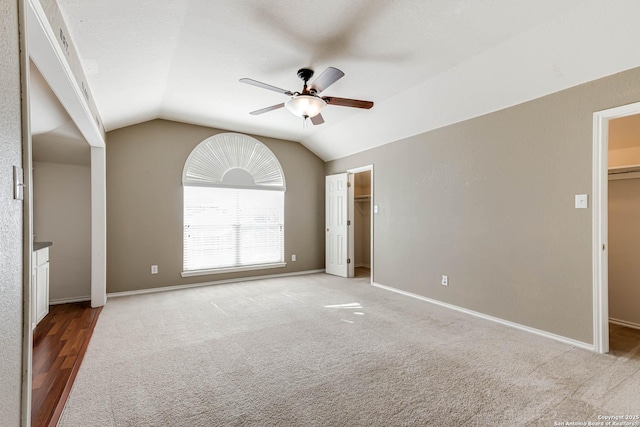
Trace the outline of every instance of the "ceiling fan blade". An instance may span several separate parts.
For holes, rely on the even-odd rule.
[[[253,111],[248,114],[254,115],[258,115],[271,111],[284,107],[284,103],[280,103],[272,106]]]
[[[316,78],[314,82],[310,85],[310,89],[315,89],[316,93],[320,93],[326,89],[337,81],[345,75],[342,71],[336,68],[332,67],[328,67],[320,76]]]
[[[292,92],[287,90],[283,89],[264,83],[251,79],[247,78],[243,78],[239,80],[239,81],[243,83],[251,85],[265,89],[270,90],[290,96],[294,95],[293,94]]]
[[[320,113],[319,113],[315,116],[310,118],[310,119],[314,126],[315,125],[319,125],[324,123],[325,122],[324,119]]]
[[[341,106],[352,107],[356,108],[369,109],[373,107],[374,103],[370,101],[357,100],[353,99],[342,98],[334,97],[323,97],[323,98],[327,104]]]

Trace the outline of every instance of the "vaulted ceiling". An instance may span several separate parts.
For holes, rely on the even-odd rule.
[[[603,76],[640,65],[640,58],[630,40],[640,40],[640,2],[628,0],[483,0],[306,1],[292,0],[261,1],[183,0],[57,0],[79,54],[97,106],[107,131],[157,118],[166,119],[298,141],[324,159],[331,160],[418,133],[506,107]],[[369,111],[329,105],[323,112],[325,124],[303,128],[302,121],[283,108],[255,117],[248,112],[288,100],[284,95],[239,83],[240,78],[247,77],[293,91],[302,89],[296,72],[301,67],[311,67],[317,75],[330,65],[341,69],[346,75],[322,94],[375,101],[375,106]]]

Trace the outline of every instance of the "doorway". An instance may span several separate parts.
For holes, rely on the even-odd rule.
[[[609,279],[609,257],[610,253],[609,242],[609,134],[610,125],[614,125],[613,120],[624,118],[640,114],[640,102],[594,113],[593,166],[593,227],[592,231],[593,253],[593,336],[594,350],[600,353],[608,353],[610,349],[610,309],[609,302],[610,298]]]
[[[344,173],[326,176],[326,198],[325,202],[326,210],[325,222],[326,234],[326,252],[325,256],[326,272],[337,276],[364,279],[373,284],[374,278],[374,217],[375,207],[373,199],[374,192],[373,165],[369,165],[352,169]]]
[[[640,341],[640,312],[637,308],[637,302],[640,298],[640,272],[637,261],[637,255],[640,250],[640,113],[610,120],[608,134],[608,226],[609,248],[608,296],[610,343],[610,351],[616,355],[637,346]]]
[[[364,278],[371,279],[371,236],[372,232],[371,223],[371,215],[372,211],[371,202],[371,170],[365,170],[352,174],[353,198],[353,208],[351,211],[351,226],[350,231],[353,235],[351,248],[352,247],[353,256],[351,256],[353,267],[353,274],[349,277]]]
[[[25,268],[23,283],[23,321],[25,325],[23,337],[22,419],[25,426],[31,423],[34,381],[44,393],[50,389],[41,382],[43,377],[34,370],[34,362],[45,368],[50,365],[34,359],[33,347],[38,339],[38,331],[33,332],[34,308],[41,307],[36,319],[46,323],[46,311],[52,298],[62,303],[75,299],[90,299],[92,307],[102,307],[106,301],[106,207],[105,134],[89,93],[81,88],[82,68],[70,67],[67,47],[72,50],[72,44],[63,47],[50,25],[50,18],[37,0],[30,0],[24,3],[24,18],[21,24],[26,38],[22,70],[22,80],[24,99],[23,116],[31,119],[24,121],[23,138],[24,199],[23,264]],[[84,213],[81,217],[84,228],[73,226],[71,232],[66,232],[50,221],[57,215],[61,221],[61,213],[48,207],[61,208],[65,203],[76,207],[79,200],[82,204]],[[34,245],[34,236],[36,240],[52,239],[57,260],[51,259],[51,270],[63,285],[54,287],[59,293],[48,295],[49,288],[45,273],[49,270],[49,241],[41,242],[46,246]],[[74,252],[65,259],[72,261],[66,270],[75,281],[82,275],[84,282],[80,286],[69,289],[72,280],[66,280],[60,275],[62,264],[59,256],[63,255],[65,246]],[[80,235],[83,245],[78,244],[78,238],[64,246],[63,239],[68,242],[73,232]],[[34,188],[47,196],[53,196],[52,185],[56,191],[56,197],[43,198],[35,194]],[[76,269],[81,264],[84,269],[80,275]],[[74,258],[80,250],[83,260]],[[33,173],[34,161],[38,172]],[[58,237],[51,237],[55,231]],[[32,277],[32,268],[36,270]]]

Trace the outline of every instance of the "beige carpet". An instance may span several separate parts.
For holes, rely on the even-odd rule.
[[[112,299],[104,307],[59,426],[544,426],[573,422],[597,422],[600,416],[640,414],[640,342],[630,337],[614,356],[597,354],[369,286],[364,279],[340,279],[322,273]]]

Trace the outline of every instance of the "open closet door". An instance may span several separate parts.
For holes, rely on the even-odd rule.
[[[348,215],[348,173],[332,175],[326,177],[326,199],[325,203],[326,209],[326,261],[326,273],[348,278],[348,227],[347,223]]]

